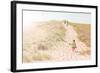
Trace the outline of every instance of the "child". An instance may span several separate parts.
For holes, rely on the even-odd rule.
[[[74,39],[72,45],[72,50],[75,51],[75,50],[77,47],[76,48],[76,43]]]
[[[64,20],[63,22],[67,27],[68,25],[68,21]]]

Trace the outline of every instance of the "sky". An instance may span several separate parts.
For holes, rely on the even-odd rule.
[[[39,11],[23,11],[23,25],[26,27],[33,22],[42,21],[55,20],[69,20],[74,22],[83,23],[89,23],[90,25],[91,21],[91,14],[89,13],[83,13],[69,12],[53,12]]]

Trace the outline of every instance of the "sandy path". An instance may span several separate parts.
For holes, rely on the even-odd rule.
[[[66,27],[67,32],[66,30],[66,35],[65,40],[66,38],[67,44],[66,42],[62,44],[64,45],[59,47],[61,48],[58,47],[54,50],[49,51],[48,53],[52,56],[53,60],[60,61],[65,61],[63,60],[67,61],[66,60],[68,61],[73,60],[71,61],[76,60],[85,60],[90,58],[90,55],[86,54],[81,55],[80,52],[84,52],[85,49],[85,51],[89,49],[89,47],[87,47],[84,43],[79,40],[77,36],[78,34],[77,33],[71,25],[68,25],[67,29]],[[72,40],[76,40],[76,43],[77,47],[75,51],[73,51],[71,46],[72,45],[68,44],[72,42]]]
[[[68,55],[64,58],[67,59],[69,58],[69,60],[85,60],[90,58],[90,56],[86,54],[85,56],[85,54],[81,55],[80,52],[84,52],[82,51],[86,50],[84,51],[89,50],[89,46],[88,48],[84,43],[79,40],[77,32],[74,30],[73,26],[69,25],[68,25],[66,29],[67,31],[66,30],[66,35],[65,39],[67,42],[68,43],[72,43],[73,39],[74,40],[76,41],[76,45],[77,47],[75,51],[73,51],[71,46],[70,44],[67,48],[66,46],[66,49],[63,50],[66,50],[67,54],[65,55]],[[68,44],[67,43],[67,45],[68,45]],[[62,49],[63,49],[63,48],[62,47]]]

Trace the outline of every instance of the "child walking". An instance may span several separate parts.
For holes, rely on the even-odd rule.
[[[74,39],[72,45],[72,50],[75,51],[75,50],[77,47],[76,48],[76,43]]]

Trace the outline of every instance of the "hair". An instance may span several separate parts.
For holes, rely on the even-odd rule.
[[[74,40],[73,40],[74,42],[76,41]]]

